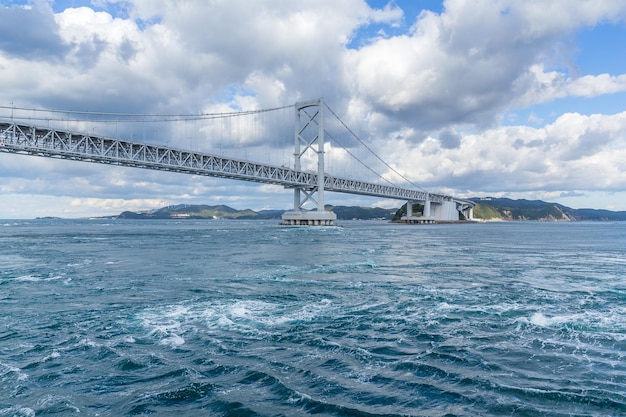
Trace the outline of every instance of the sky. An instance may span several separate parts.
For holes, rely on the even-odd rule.
[[[421,188],[462,198],[488,196],[545,200],[577,208],[626,210],[626,2],[615,0],[321,0],[315,1],[279,0],[0,0],[0,118],[8,118],[14,108],[150,114],[191,114],[271,108],[320,97],[386,163]],[[0,153],[0,218],[13,219],[47,216],[78,217],[113,215],[125,210],[139,211],[174,204],[225,204],[238,209],[290,209],[293,192],[279,187],[221,179]],[[399,207],[401,202],[327,192],[327,204]],[[186,148],[187,137],[172,137],[173,146]]]

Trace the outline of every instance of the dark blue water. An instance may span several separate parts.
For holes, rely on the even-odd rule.
[[[87,416],[157,415],[190,416],[589,416],[626,415],[626,223],[511,223],[412,226],[373,222],[344,222],[342,228],[285,228],[271,222],[204,221],[0,221],[0,416],[82,415]]]

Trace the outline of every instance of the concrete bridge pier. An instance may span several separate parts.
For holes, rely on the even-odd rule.
[[[282,224],[292,226],[334,226],[334,222],[336,219],[336,214],[331,211],[324,211],[314,210],[310,211],[294,210],[283,213]]]
[[[466,202],[457,202],[457,209],[465,221],[473,221],[473,211],[474,205],[471,204]]]
[[[425,201],[407,201],[407,214],[401,218],[401,222],[406,223],[423,224],[427,224],[439,222],[446,222],[471,221],[473,218],[473,209],[474,205],[470,202],[450,199],[443,199],[443,201],[432,201],[427,194]],[[413,211],[413,206],[416,202],[423,203],[423,211],[420,216],[416,216]]]
[[[431,216],[431,202],[430,200],[426,200],[424,203],[423,217],[426,218],[430,218]]]
[[[413,216],[413,205],[416,201],[407,201],[406,205],[407,209],[407,214],[401,218],[401,222],[406,223],[428,224],[436,222],[435,220],[431,215],[431,201],[427,198],[423,203],[424,206],[422,216]]]

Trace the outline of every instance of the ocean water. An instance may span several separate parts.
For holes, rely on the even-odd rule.
[[[626,416],[626,223],[503,223],[440,225],[400,225],[381,222],[344,222],[336,228],[288,228],[269,221],[0,220],[0,416],[128,416],[137,415],[178,416]]]

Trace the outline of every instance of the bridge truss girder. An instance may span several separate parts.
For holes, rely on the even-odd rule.
[[[0,152],[20,154],[157,170],[223,178],[279,185],[288,188],[297,188],[309,194],[318,192],[318,204],[320,184],[327,191],[371,196],[390,199],[423,201],[427,198],[434,202],[455,201],[469,204],[473,203],[447,196],[415,190],[364,182],[325,175],[321,176],[322,182],[316,173],[246,161],[168,147],[135,142],[50,128],[0,121]]]

